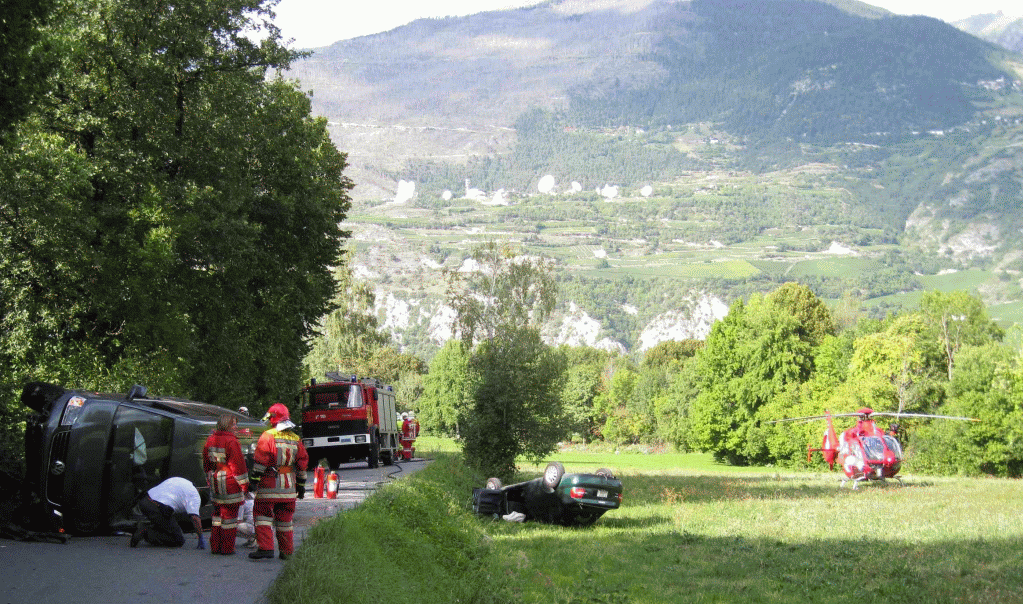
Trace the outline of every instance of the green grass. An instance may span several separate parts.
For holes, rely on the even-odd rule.
[[[1019,481],[906,476],[905,485],[873,483],[855,490],[838,488],[838,473],[800,473],[721,467],[704,455],[622,453],[569,450],[554,455],[570,472],[605,466],[614,468],[625,486],[623,507],[608,513],[592,527],[575,529],[477,519],[469,513],[472,487],[481,486],[481,479],[465,468],[451,441],[420,439],[417,450],[436,459],[430,466],[371,497],[362,507],[316,527],[273,588],[271,602],[315,601],[376,602],[380,596],[361,575],[377,573],[373,563],[350,567],[375,542],[392,543],[395,552],[414,551],[415,570],[397,562],[379,580],[399,582],[421,602],[629,603],[718,602],[800,603],[805,602],[1023,602],[1023,504]],[[346,590],[338,600],[314,597],[336,581],[322,576],[339,568],[364,590]],[[522,479],[536,476],[542,467],[522,464]],[[370,527],[383,533],[356,532],[354,527]],[[325,551],[342,558],[324,561]]]

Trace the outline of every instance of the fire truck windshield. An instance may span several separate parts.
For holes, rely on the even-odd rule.
[[[357,385],[344,385],[346,386],[316,388],[311,393],[310,408],[359,408],[363,406],[363,402],[361,392],[361,388]]]

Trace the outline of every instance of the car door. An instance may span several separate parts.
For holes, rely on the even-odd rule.
[[[172,419],[144,409],[123,405],[115,413],[113,422],[110,451],[108,461],[106,514],[109,526],[113,527],[131,520],[133,508],[139,496],[150,488],[168,478],[171,457],[174,423]]]

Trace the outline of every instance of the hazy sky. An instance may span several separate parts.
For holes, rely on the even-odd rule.
[[[276,23],[282,30],[285,39],[295,38],[294,47],[301,48],[324,46],[339,40],[386,31],[420,18],[432,17],[461,16],[482,12],[537,4],[538,0],[358,0],[354,2],[343,2],[339,0],[281,0],[275,10],[277,16]],[[1018,8],[1019,0],[870,0],[866,3],[884,8],[898,14],[920,14],[951,21],[982,13],[994,13],[1002,9],[1006,14],[1023,15],[1023,8]],[[600,4],[603,0],[574,0],[584,4]]]

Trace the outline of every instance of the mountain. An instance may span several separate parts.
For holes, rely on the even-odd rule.
[[[349,154],[356,203],[349,217],[356,241],[358,273],[377,287],[382,322],[403,345],[426,354],[446,337],[442,270],[458,270],[469,246],[486,238],[507,240],[559,262],[563,311],[547,332],[551,341],[578,340],[637,351],[680,332],[700,337],[716,311],[733,299],[798,279],[826,298],[855,300],[863,312],[879,313],[907,303],[924,287],[969,287],[1012,317],[1020,297],[1020,244],[1023,137],[1020,56],[932,18],[896,16],[861,2],[798,0],[554,0],[534,7],[418,22],[379,34],[338,42],[297,63],[290,75],[312,90],[314,111],[327,118],[336,144]]]
[[[1000,11],[995,13],[976,15],[953,23],[954,26],[965,32],[1018,53],[1023,51],[1023,15],[1009,16]]]

